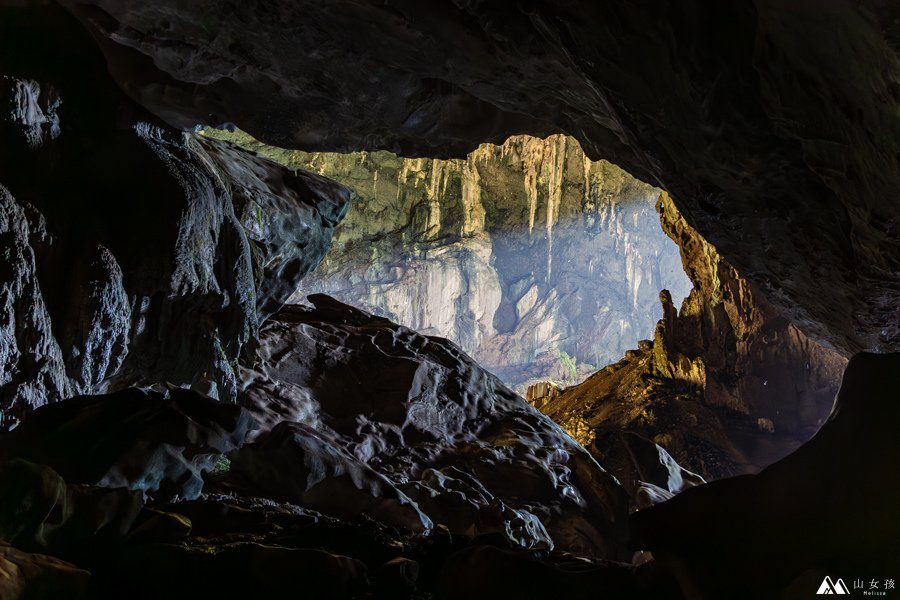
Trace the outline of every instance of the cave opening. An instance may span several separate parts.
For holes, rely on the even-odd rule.
[[[289,301],[302,304],[308,294],[322,293],[425,334],[448,338],[524,397],[530,385],[545,381],[572,386],[604,366],[617,361],[641,340],[651,338],[662,311],[658,292],[668,290],[679,307],[693,285],[683,270],[677,245],[662,230],[656,208],[661,191],[639,181],[607,161],[590,161],[574,138],[558,135],[543,139],[517,135],[500,145],[484,144],[463,159],[404,158],[385,151],[347,154],[298,152],[266,146],[244,133],[204,129],[202,135],[232,142],[291,168],[312,171],[348,186],[355,194],[347,213],[335,231],[331,248],[316,269],[305,277]]]
[[[603,464],[618,463],[615,473],[642,480],[620,438],[624,431],[655,443],[690,471],[708,480],[757,472],[787,455],[813,436],[830,413],[846,359],[811,340],[791,324],[684,219],[667,195],[606,161],[590,161],[574,138],[513,136],[501,145],[482,144],[464,159],[405,158],[385,151],[342,154],[289,150],[265,145],[240,130],[199,129],[202,136],[234,143],[291,169],[312,171],[347,186],[355,194],[322,262],[301,280],[287,302],[307,305],[306,295],[323,294],[421,333],[448,339],[536,407],[549,415]]]

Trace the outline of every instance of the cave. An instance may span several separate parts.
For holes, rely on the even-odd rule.
[[[559,598],[805,598],[826,595],[893,596],[900,571],[900,397],[900,218],[894,198],[900,179],[900,4],[885,0],[612,2],[266,1],[0,0],[0,598]]]

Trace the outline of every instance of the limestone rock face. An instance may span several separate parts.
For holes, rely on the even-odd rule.
[[[754,472],[779,459],[813,436],[830,413],[846,359],[812,341],[772,308],[759,290],[745,279],[683,219],[665,193],[657,204],[664,230],[680,245],[684,268],[695,286],[678,311],[667,291],[660,293],[664,316],[657,325],[653,341],[644,341],[617,363],[604,368],[579,385],[560,390],[537,386],[528,394],[533,403],[585,443],[602,464],[613,466],[623,454],[618,437],[622,431],[632,431],[665,447],[684,467],[713,479],[744,472]]]
[[[196,386],[223,399],[234,399],[236,365],[243,348],[252,340],[261,322],[291,295],[300,279],[323,258],[351,195],[348,189],[315,174],[287,169],[228,144],[172,129],[132,102],[111,82],[97,50],[70,16],[57,7],[46,5],[3,9],[0,32],[0,240],[5,267],[0,274],[0,298],[5,314],[0,330],[0,432],[14,427],[35,408],[71,395],[167,381]],[[47,42],[38,52],[22,52],[33,42],[36,29]]]
[[[302,282],[293,300],[302,302],[308,293],[324,293],[422,332],[451,339],[510,385],[523,388],[531,379],[548,378],[573,383],[593,371],[593,366],[611,363],[650,332],[659,317],[658,289],[668,288],[680,299],[690,290],[675,247],[660,229],[653,205],[660,191],[636,180],[608,162],[588,160],[575,140],[561,135],[540,139],[524,136],[512,137],[500,146],[484,144],[463,160],[403,159],[387,152],[340,154],[287,151],[266,146],[239,132],[230,134],[207,129],[205,135],[232,140],[292,168],[306,169],[330,177],[354,190],[358,196],[335,233],[333,247],[320,266]]]
[[[627,499],[618,483],[555,424],[478,366],[450,341],[423,335],[322,296],[313,295],[314,308],[286,306],[261,331],[259,362],[244,369],[241,402],[262,425],[259,440],[232,453],[232,469],[225,480],[243,495],[270,495],[344,518],[364,512],[414,531],[440,524],[461,535],[499,534],[518,547],[557,549],[594,557],[625,558],[629,553],[615,542],[619,523],[627,512]]]
[[[136,0],[61,0],[96,37],[118,82],[133,98],[173,124],[184,127],[231,122],[271,145],[312,150],[388,149],[409,156],[463,156],[485,141],[501,142],[512,134],[570,133],[579,140],[592,158],[603,157],[670,192],[688,221],[805,333],[850,353],[863,349],[886,351],[900,344],[900,324],[896,309],[900,295],[900,232],[895,199],[900,183],[900,121],[898,5],[894,2],[785,2],[774,0],[651,2],[520,2],[400,0],[386,4],[363,0],[329,2],[257,0],[223,8],[217,0],[143,2]]]
[[[662,297],[664,318],[654,337],[654,368],[664,375],[701,384],[707,405],[727,407],[771,423],[775,431],[787,430],[806,440],[815,433],[829,413],[846,360],[835,352],[814,343],[776,311],[756,286],[750,283],[685,221],[667,195],[663,193],[657,206],[663,228],[679,245],[685,269],[695,286],[676,314],[670,299]],[[784,397],[785,391],[794,389],[796,398]]]
[[[0,333],[0,424],[7,425],[17,423],[19,415],[44,404],[48,397],[57,399],[68,394],[71,388],[65,372],[63,354],[53,334],[50,319],[37,277],[34,250],[31,243],[33,225],[29,221],[22,206],[17,203],[7,189],[0,187],[0,247],[2,251],[3,267],[0,277],[0,306],[4,315]]]

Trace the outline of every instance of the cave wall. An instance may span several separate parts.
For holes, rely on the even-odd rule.
[[[662,227],[679,245],[684,268],[695,285],[678,309],[666,289],[659,293],[664,315],[656,327],[653,340],[644,340],[618,362],[607,366],[577,385],[563,389],[549,382],[530,387],[526,398],[562,425],[616,474],[633,472],[631,453],[622,436],[633,433],[660,445],[682,465],[710,480],[743,473],[756,472],[788,454],[814,435],[830,415],[847,359],[811,340],[770,305],[759,289],[748,281],[681,217],[671,199],[663,192],[657,204]]]
[[[592,158],[605,157],[641,179],[667,190],[686,219],[805,333],[844,352],[895,350],[900,339],[898,316],[900,237],[894,198],[899,182],[900,110],[897,4],[892,2],[742,0],[725,3],[714,1],[517,3],[342,0],[336,3],[251,1],[222,11],[217,1],[140,3],[126,0],[62,0],[96,38],[118,83],[136,101],[177,127],[233,122],[259,139],[276,146],[314,150],[388,149],[403,155],[462,156],[484,141],[501,142],[512,134],[570,133]]]
[[[525,390],[529,381],[547,378],[572,384],[615,359],[650,333],[661,315],[657,295],[660,288],[670,289],[677,298],[685,297],[690,287],[675,246],[660,228],[654,206],[659,191],[634,179],[610,163],[586,159],[576,140],[559,135],[543,139],[515,135],[499,146],[484,144],[463,160],[405,159],[387,152],[343,154],[290,151],[263,145],[245,134],[206,130],[203,135],[232,141],[292,168],[307,169],[333,179],[356,191],[356,198],[334,236],[332,248],[317,269],[302,281],[293,299],[302,303],[308,293],[324,293],[425,333],[449,338],[509,384]]]
[[[12,428],[35,407],[72,395],[137,384],[168,382],[197,386],[225,400],[236,394],[235,366],[243,348],[253,339],[262,320],[287,300],[300,278],[321,260],[350,198],[350,191],[317,175],[286,169],[230,145],[172,129],[125,96],[110,79],[96,47],[68,14],[53,6],[5,8],[0,23],[0,139],[0,202],[4,211],[0,224],[5,260],[0,294],[6,310],[0,338],[0,429]],[[35,31],[48,41],[33,49]]]

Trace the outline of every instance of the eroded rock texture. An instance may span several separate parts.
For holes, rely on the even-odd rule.
[[[96,485],[109,488],[126,488],[165,499],[177,498],[192,499],[199,495],[203,487],[202,473],[212,469],[220,456],[241,445],[253,423],[248,413],[234,404],[222,403],[189,390],[173,388],[164,393],[130,389],[107,395],[74,397],[39,409],[13,432],[0,440],[0,452],[34,463],[50,466],[69,483]]]
[[[624,558],[627,554],[615,540],[628,504],[618,483],[565,433],[445,339],[424,336],[321,295],[309,297],[317,308],[285,307],[261,331],[259,363],[244,370],[241,401],[263,426],[257,440],[234,453],[227,481],[246,494],[269,496],[346,519],[367,512],[374,518],[415,532],[443,525],[456,535],[499,534],[518,546],[528,548],[556,548],[589,556]]]
[[[501,142],[511,134],[569,133],[579,140],[590,157],[604,157],[670,192],[688,221],[802,330],[845,351],[888,350],[900,343],[900,322],[897,317],[900,232],[894,198],[900,183],[900,110],[897,3],[887,2],[742,0],[727,3],[704,1],[641,3],[575,1],[563,3],[421,2],[249,2],[223,10],[217,1],[144,3],[126,0],[63,0],[99,41],[117,81],[131,96],[175,126],[232,122],[268,144],[313,150],[389,149],[404,155],[463,155],[485,141]]]
[[[232,140],[292,168],[309,169],[352,188],[358,195],[334,236],[334,244],[322,264],[302,282],[293,299],[302,303],[308,293],[324,293],[424,333],[449,338],[511,386],[525,388],[528,381],[545,377],[572,384],[617,359],[651,331],[659,316],[658,289],[669,289],[679,299],[687,295],[691,284],[683,273],[676,248],[660,229],[653,206],[660,191],[637,181],[610,163],[587,160],[575,139],[558,135],[544,139],[516,136],[497,146],[485,144],[462,160],[404,159],[387,152],[340,154],[291,151],[268,147],[239,132],[229,133],[207,130],[204,135]]]
[[[0,301],[4,319],[0,332],[0,424],[16,424],[19,415],[44,404],[48,398],[59,399],[70,392],[70,384],[65,375],[65,367],[62,352],[53,335],[51,323],[37,277],[34,251],[31,245],[32,227],[22,206],[17,203],[7,189],[0,187],[0,247],[3,261],[0,273]]]
[[[50,556],[22,552],[0,541],[0,596],[12,600],[21,598],[60,597],[66,596],[75,598],[82,597],[87,588],[90,577],[89,573],[63,561]]]
[[[173,130],[126,98],[109,78],[100,56],[75,21],[59,8],[43,7],[4,8],[0,26],[0,137],[3,143],[0,152],[0,233],[5,265],[0,281],[4,318],[0,334],[0,430],[12,428],[34,408],[72,394],[83,394],[130,385],[169,381],[182,385],[196,385],[224,399],[234,399],[236,362],[262,321],[288,298],[301,278],[321,260],[350,197],[350,191],[317,175],[286,169],[230,145]],[[28,53],[36,34],[47,42]]]
[[[900,459],[900,443],[893,431],[899,419],[897,397],[900,356],[861,354],[850,359],[832,415],[813,439],[793,453],[757,474],[732,478],[687,490],[672,500],[632,515],[634,543],[653,552],[659,561],[673,566],[687,595],[713,598],[732,594],[735,580],[744,582],[740,595],[750,598],[771,598],[786,588],[797,597],[812,594],[826,574],[838,572],[894,572],[900,565],[900,520],[895,509],[900,499],[900,483],[891,475]],[[728,546],[727,556],[719,550]]]
[[[680,216],[665,193],[657,203],[663,228],[680,246],[685,270],[695,286],[678,311],[667,291],[661,292],[664,318],[658,323],[653,341],[644,341],[617,363],[604,368],[580,384],[561,391],[549,383],[532,388],[528,400],[562,425],[604,464],[625,481],[633,471],[631,455],[621,441],[622,432],[631,431],[662,445],[685,467],[713,479],[744,472],[755,472],[786,455],[812,436],[830,414],[845,361],[839,354],[814,343],[773,309],[755,286],[747,281]]]

